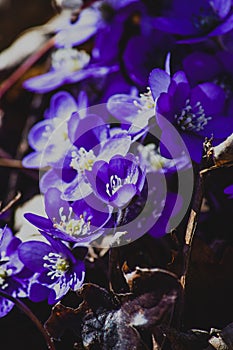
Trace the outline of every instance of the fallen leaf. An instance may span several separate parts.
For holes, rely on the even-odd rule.
[[[142,269],[138,267],[135,272],[131,274],[131,293],[117,294],[107,290],[95,284],[86,283],[77,291],[77,295],[82,298],[83,301],[77,309],[68,308],[59,303],[54,307],[51,315],[45,324],[46,329],[53,338],[59,339],[67,328],[71,329],[76,333],[78,337],[76,349],[82,349],[89,350],[93,349],[110,350],[127,350],[131,349],[140,350],[147,350],[153,347],[152,336],[156,327],[162,324],[168,324],[173,315],[174,308],[179,296],[180,290],[180,285],[175,275],[166,271],[158,269]]]

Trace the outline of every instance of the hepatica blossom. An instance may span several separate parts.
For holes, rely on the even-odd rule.
[[[39,93],[46,93],[55,89],[65,84],[77,83],[85,79],[92,78],[99,78],[119,69],[117,66],[107,67],[109,66],[101,66],[93,65],[89,64],[90,60],[89,54],[84,51],[79,51],[73,48],[58,48],[52,56],[51,70],[44,74],[34,77],[30,78],[23,83],[24,87],[29,90]]]
[[[148,84],[148,79],[150,71],[156,66],[160,64],[166,60],[166,55],[171,51],[174,46],[174,38],[170,35],[159,30],[152,28],[151,22],[152,22],[150,17],[143,15],[145,16],[141,16],[140,22],[141,30],[140,35],[135,35],[130,38],[125,49],[123,56],[123,60],[126,71],[129,77],[136,85],[140,89],[145,89]]]
[[[233,17],[232,4],[231,0],[200,0],[189,2],[182,0],[172,0],[168,6],[166,1],[166,5],[162,11],[161,16],[154,19],[154,23],[155,27],[166,32],[167,32],[189,38],[183,40],[181,41],[188,43],[204,40],[208,37],[218,36],[228,32],[233,28]]]
[[[137,148],[138,153],[138,157],[140,165],[145,168],[147,173],[165,173],[171,174],[186,168],[190,167],[190,160],[184,152],[180,157],[172,159],[166,158],[161,155],[158,147],[153,143],[151,143],[144,146],[139,144]]]
[[[141,193],[145,180],[145,173],[139,166],[136,158],[132,154],[128,154],[124,157],[117,155],[111,158],[108,162],[102,161],[96,162],[91,172],[86,170],[87,177],[94,191],[102,201],[114,207],[121,209],[125,207],[132,199],[135,195]]]
[[[53,165],[60,160],[70,146],[70,143],[68,137],[67,122],[73,113],[79,108],[78,104],[82,106],[82,101],[76,102],[72,95],[64,91],[60,91],[54,95],[51,99],[49,108],[46,112],[46,119],[35,124],[31,129],[28,136],[29,145],[35,150],[23,158],[23,166],[30,168],[39,168]],[[83,100],[86,96],[81,95]]]
[[[83,77],[83,73],[82,68],[88,65],[90,60],[90,56],[84,51],[79,51],[75,49],[71,48],[61,48],[56,50],[53,54],[51,58],[51,70],[47,73],[29,79],[24,82],[24,88],[41,93],[44,93],[52,90],[66,83],[70,82],[74,79],[74,75],[76,72],[76,81],[80,80],[80,77]]]
[[[137,96],[126,94],[117,94],[113,95],[108,99],[107,103],[107,107],[110,113],[117,119],[122,122],[125,122],[130,124],[136,123],[141,119],[144,126],[147,122],[154,114],[155,102],[150,89],[149,86],[147,92],[139,94],[141,96]]]
[[[55,38],[55,42],[57,47],[64,47],[68,43],[71,45],[79,45],[86,41],[93,36],[100,33],[100,37],[102,34],[102,29],[105,33],[105,29],[109,34],[113,31],[109,29],[118,26],[118,32],[122,32],[123,28],[121,28],[123,24],[122,18],[123,16],[124,21],[134,9],[135,3],[137,7],[138,0],[125,0],[121,1],[109,0],[103,1],[97,1],[87,8],[82,11],[79,16],[77,20],[73,23],[70,22],[64,23],[64,26],[59,29],[57,34]],[[130,7],[131,3],[133,6]]]
[[[226,95],[224,90],[218,85],[212,82],[206,82],[198,84],[192,87],[183,71],[178,71],[171,77],[165,72],[159,69],[154,69],[151,73],[150,78],[150,82],[152,93],[156,101],[156,118],[158,123],[161,128],[163,134],[162,138],[165,145],[172,147],[173,141],[164,127],[163,120],[164,117],[174,125],[179,131],[189,150],[192,159],[197,162],[200,162],[202,153],[203,143],[206,137],[214,136],[215,143],[219,143],[232,132],[233,126],[233,119],[231,114],[228,115],[225,110]],[[179,154],[178,148],[176,153]]]
[[[111,214],[111,210],[105,204],[100,201],[92,194],[85,199],[81,199],[71,203],[61,199],[61,192],[55,188],[50,188],[45,194],[45,208],[48,218],[42,217],[32,213],[25,213],[25,218],[41,230],[55,237],[65,241],[86,245],[99,237],[103,232],[102,227],[109,221]]]
[[[124,130],[120,130],[120,132],[112,135],[109,129],[109,125],[105,124],[96,116],[94,120],[91,116],[79,122],[78,126],[74,129],[71,125],[74,125],[74,119],[71,119],[69,124],[72,135],[70,133],[70,138],[73,142],[73,146],[64,161],[62,171],[62,179],[67,183],[64,185],[63,198],[67,200],[72,200],[84,198],[92,192],[91,188],[86,177],[86,170],[91,170],[96,162],[100,160],[108,161],[116,153],[124,155],[128,152],[131,144],[131,138]]]
[[[157,71],[156,76],[156,80],[151,78],[151,73],[150,75],[150,80],[148,74],[147,85],[148,85],[146,91],[140,92],[138,96],[138,90],[132,90],[131,94],[114,94],[108,98],[107,105],[108,110],[111,115],[122,123],[126,125],[123,126],[128,129],[130,134],[135,137],[138,133],[141,137],[145,133],[149,123],[155,114],[156,99],[159,93],[165,89],[166,89],[166,85],[170,79],[169,77],[170,73],[170,53],[168,53],[165,60],[165,73],[161,70],[159,70],[163,72],[160,80],[159,71]]]
[[[202,51],[196,51],[186,56],[183,60],[182,65],[187,77],[189,82],[193,87],[198,84],[202,83],[209,82],[213,83],[220,87],[225,93],[224,107],[223,114],[226,116],[231,117],[233,110],[233,69],[232,64],[233,54],[229,52],[221,50],[217,50],[214,54],[210,54]],[[231,123],[231,119],[232,118],[228,118],[228,123]]]
[[[29,295],[30,299],[36,302],[47,299],[49,304],[53,304],[59,301],[63,296],[67,294],[70,289],[75,290],[79,288],[82,284],[85,276],[85,269],[83,261],[74,256],[69,248],[60,241],[53,238],[45,233],[42,234],[46,237],[48,243],[36,241],[29,241],[21,244],[18,250],[20,258],[26,267],[34,273],[34,278],[32,278],[29,289]]]
[[[31,275],[26,273],[24,266],[18,255],[18,248],[21,243],[20,239],[14,237],[12,232],[9,228],[5,227],[4,229],[0,229],[0,289],[15,298],[24,298],[28,296],[28,281],[27,276],[29,277]],[[14,306],[13,302],[7,299],[0,296],[0,317],[2,317],[9,313]]]

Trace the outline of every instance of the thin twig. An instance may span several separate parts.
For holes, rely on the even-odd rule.
[[[203,190],[203,184],[204,182],[203,175],[199,172],[196,184],[195,192],[193,201],[193,205],[191,210],[187,226],[185,234],[185,242],[183,251],[184,257],[184,263],[183,274],[181,278],[181,283],[183,287],[184,291],[186,287],[190,258],[192,244],[197,225],[200,211],[204,195]]]
[[[14,198],[0,211],[0,215],[1,215],[11,208],[21,197],[21,193],[19,191]]]
[[[0,292],[0,296],[7,299],[11,301],[22,311],[28,316],[38,329],[41,333],[44,338],[47,345],[48,349],[52,350],[56,350],[53,340],[49,335],[39,320],[34,314],[23,302],[18,299],[13,297],[5,292],[4,293],[1,289]]]
[[[22,163],[21,161],[17,159],[5,158],[0,158],[0,167],[11,168],[13,168],[18,170],[22,173],[28,176],[37,181],[38,181],[39,178],[38,171],[37,169],[31,169],[23,167]]]
[[[0,158],[0,167],[5,167],[21,169],[23,168],[22,163],[21,161],[16,159]]]
[[[213,163],[212,158],[210,155],[210,149],[212,148],[212,144],[213,138],[207,139],[207,137],[203,145],[203,155],[201,163],[198,169],[193,198],[192,202],[192,206],[189,217],[184,239],[185,239],[183,250],[183,273],[180,279],[181,284],[183,288],[181,308],[182,310],[181,314],[184,321],[185,307],[185,298],[187,291],[187,283],[189,275],[190,267],[190,260],[193,240],[196,230],[203,200],[204,196],[204,182],[206,173],[202,173],[202,169],[206,169],[211,167]]]
[[[221,165],[215,165],[209,168],[204,169],[200,171],[201,176],[202,175],[215,170],[220,170],[218,169],[233,167],[233,162],[228,162],[230,163],[224,163],[224,164],[220,166]]]
[[[183,251],[184,263],[183,270],[183,274],[181,277],[181,282],[184,292],[186,287],[187,281],[191,251],[192,244],[195,232],[197,227],[198,221],[199,216],[204,196],[204,180],[206,173],[202,170],[210,168],[213,166],[212,149],[212,145],[213,137],[209,138],[211,139],[206,138],[203,144],[203,154],[202,158],[201,163],[198,168],[197,176],[192,203],[192,207],[190,213],[188,223],[186,229],[185,235],[185,239]]]

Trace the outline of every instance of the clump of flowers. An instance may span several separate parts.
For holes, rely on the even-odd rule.
[[[192,192],[202,184],[203,167],[215,169],[226,164],[231,167],[233,162],[215,161],[213,147],[220,144],[233,133],[233,82],[232,53],[229,47],[224,47],[224,37],[233,33],[233,5],[231,0],[209,0],[190,2],[182,0],[161,1],[139,0],[99,0],[80,3],[77,19],[67,21],[67,17],[62,18],[54,37],[53,46],[46,62],[47,72],[25,79],[22,85],[25,93],[35,94],[35,109],[39,115],[27,135],[28,147],[23,156],[21,170],[39,174],[39,179],[36,190],[42,194],[43,215],[31,209],[24,213],[24,218],[37,229],[41,239],[36,235],[24,238],[23,243],[4,221],[0,233],[0,317],[6,316],[22,297],[34,302],[46,302],[56,308],[63,299],[80,290],[85,282],[90,283],[89,269],[95,259],[109,252],[108,268],[114,266],[111,255],[113,248],[132,243],[145,235],[157,242],[162,238],[178,229],[185,236],[181,239],[189,248],[192,239],[184,233],[191,233],[187,216],[194,199],[195,209],[192,214],[202,210],[204,193],[199,196]],[[87,322],[90,310],[94,310],[94,302],[85,300],[78,310]],[[119,311],[119,300],[105,295],[103,311],[110,305]],[[221,189],[221,195],[233,199],[233,185],[228,184]],[[207,198],[218,210],[217,199],[206,191]],[[136,315],[132,323],[145,322],[144,314]],[[115,261],[117,272],[122,258],[119,253]],[[74,6],[72,2],[61,1],[62,6]],[[88,286],[80,291],[88,298]],[[125,261],[122,280],[128,270]],[[77,327],[82,328],[84,323],[80,321]],[[172,250],[170,261],[176,256]],[[40,106],[36,105],[37,99],[42,102]],[[166,300],[173,298],[166,294]],[[127,302],[132,297],[127,294]]]

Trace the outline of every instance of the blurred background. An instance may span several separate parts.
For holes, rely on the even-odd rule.
[[[49,20],[53,16],[55,12],[50,0],[0,0],[0,52],[4,49],[8,47],[17,37],[21,32],[30,27],[42,24]]]

